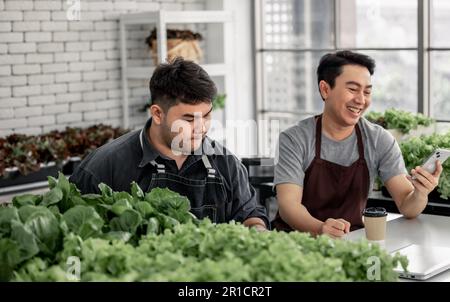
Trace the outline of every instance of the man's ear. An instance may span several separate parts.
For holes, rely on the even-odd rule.
[[[150,111],[152,118],[153,122],[154,122],[158,125],[160,125],[162,122],[162,120],[164,112],[162,108],[158,105],[153,105],[150,107]]]
[[[319,83],[319,89],[322,99],[325,100],[327,99],[331,89],[330,85],[325,81],[323,80],[322,79]]]

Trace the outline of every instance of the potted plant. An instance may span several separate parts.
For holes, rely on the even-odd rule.
[[[413,113],[392,108],[382,113],[373,111],[368,113],[365,117],[370,121],[380,125],[387,130],[399,141],[401,141],[413,137],[423,135],[430,135],[435,132],[435,121],[431,118],[429,118],[420,113],[413,114]]]
[[[76,166],[81,160],[85,156],[93,150],[128,131],[100,124],[89,127],[84,129],[67,127],[65,131],[53,131],[49,133],[35,136],[30,136],[19,134],[13,134],[4,138],[0,138],[0,188],[46,180],[48,176],[56,176],[58,171],[62,171],[66,174],[71,174]]]
[[[193,61],[199,63],[203,57],[203,53],[200,47],[199,43],[203,38],[201,34],[193,32],[189,30],[171,29],[167,29],[167,59],[170,61],[177,57],[182,57],[185,59]],[[154,65],[158,65],[158,57],[157,38],[156,27],[146,39],[146,43],[151,50],[151,55]]]

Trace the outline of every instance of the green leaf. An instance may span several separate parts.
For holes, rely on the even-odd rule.
[[[69,210],[63,214],[63,217],[70,231],[71,231],[80,236],[84,240],[90,237],[95,237],[100,235],[104,222],[97,212],[92,207],[79,205]]]
[[[128,232],[117,231],[114,231],[106,233],[102,236],[103,239],[108,240],[117,240],[121,241],[128,242],[132,236],[132,234]]]
[[[131,184],[131,191],[132,195],[135,200],[140,200],[141,202],[144,198],[145,197],[144,193],[137,183],[134,180]]]
[[[47,177],[48,180],[49,188],[52,189],[57,186],[58,182],[54,177],[50,176]]]
[[[77,188],[75,184],[71,183],[70,184],[70,196],[72,197],[76,196],[77,197],[81,197],[81,191]]]
[[[114,203],[112,207],[111,206],[111,211],[118,216],[119,216],[125,211],[128,209],[132,209],[132,207],[130,203],[125,199],[121,199]]]
[[[180,222],[174,218],[171,217],[163,214],[159,214],[158,217],[162,227],[164,230],[167,229],[174,229],[175,226],[180,225]]]
[[[38,205],[43,206],[48,207],[48,206],[56,204],[60,202],[63,198],[63,191],[58,187],[56,187],[52,189],[44,194],[43,197],[42,202]]]
[[[8,237],[11,232],[11,225],[12,221],[17,220],[19,220],[19,215],[17,209],[13,207],[0,207],[0,237]]]
[[[111,188],[107,185],[103,183],[100,183],[98,186],[101,192],[103,197],[106,198],[112,198],[113,196],[113,192]]]
[[[15,207],[19,208],[25,205],[34,205],[38,204],[41,200],[42,199],[41,195],[26,194],[13,197],[12,203]]]
[[[12,228],[11,239],[15,241],[18,245],[20,253],[20,262],[29,259],[35,255],[39,252],[39,248],[36,242],[36,239],[33,233],[28,229],[19,221],[12,221]]]
[[[0,241],[0,281],[9,281],[12,276],[14,268],[20,261],[20,251],[18,243],[8,238],[1,238]]]
[[[51,212],[51,210],[46,208],[42,206],[36,206],[28,205],[20,208],[18,212],[20,219],[23,223],[25,223],[29,217],[33,214],[37,212],[46,213],[50,210]]]
[[[58,178],[57,187],[59,187],[63,193],[64,195],[64,197],[67,197],[69,195],[71,188],[71,186],[68,180],[63,173],[59,172],[58,174]]]
[[[63,244],[64,248],[62,252],[57,254],[57,260],[63,263],[66,263],[67,259],[74,256],[81,258],[82,256],[82,251],[83,241],[81,237],[73,233],[69,233],[64,237],[63,242]]]
[[[59,209],[57,205],[51,205],[53,206],[49,206],[48,209],[56,216],[60,214],[60,213]]]
[[[80,197],[85,201],[86,204],[91,206],[95,206],[99,204],[103,204],[104,203],[102,195],[96,194],[85,194]]]
[[[59,209],[60,209],[61,213],[63,213],[74,206],[74,205],[70,197],[71,195],[71,189],[72,187],[67,178],[60,172],[59,171],[57,187],[58,188],[62,191],[63,195],[62,199],[58,205]]]
[[[190,208],[190,203],[187,197],[181,196],[181,195],[166,188],[155,188],[150,192],[145,195],[145,200],[149,202],[156,210],[165,214],[168,214],[168,209],[173,208],[171,209],[176,209],[182,211],[186,209]]]
[[[25,222],[25,227],[31,231],[35,235],[37,243],[41,252],[50,257],[54,256],[61,246],[62,242],[62,234],[59,225],[58,221],[52,212],[45,208],[41,208],[40,210],[29,215]]]
[[[113,195],[114,201],[116,202],[120,200],[127,200],[130,204],[134,204],[134,200],[132,196],[127,192],[114,192]]]
[[[135,209],[139,212],[144,219],[148,218],[149,217],[155,213],[155,211],[151,205],[147,202],[143,201],[140,201],[135,205]]]
[[[147,234],[159,234],[160,232],[160,224],[158,219],[154,217],[151,217],[149,220],[147,227]]]
[[[110,227],[112,231],[119,231],[128,232],[134,234],[135,234],[138,227],[141,224],[142,220],[141,216],[137,211],[129,209],[127,209],[118,217],[113,218],[110,222]]]
[[[81,197],[77,196],[70,196],[70,201],[74,206],[81,205],[88,206],[88,205],[85,200]]]

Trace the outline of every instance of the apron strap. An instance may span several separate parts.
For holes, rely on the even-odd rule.
[[[202,155],[202,160],[205,167],[208,171],[208,177],[210,178],[214,178],[216,173],[216,171],[212,166],[207,156],[208,155]]]
[[[355,129],[357,136],[357,140],[359,156],[359,159],[365,159],[364,150],[363,141],[361,132],[360,128],[358,124],[357,123]]]
[[[322,130],[322,115],[318,115],[320,116],[317,116],[316,126],[316,130],[315,151],[315,157],[319,159],[320,159],[321,144]],[[365,159],[363,141],[361,131],[359,126],[358,123],[355,126],[355,130],[357,137],[357,143],[358,147],[359,159]]]
[[[153,159],[150,163],[155,167],[156,167],[158,173],[165,173],[165,166],[164,164],[160,164],[158,163],[154,160]]]
[[[322,122],[322,115],[318,115],[317,117],[316,126],[316,130],[315,149],[315,157],[318,159],[320,159],[321,147],[321,141],[322,125],[321,120]]]

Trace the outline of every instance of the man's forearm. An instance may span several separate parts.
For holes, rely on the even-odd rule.
[[[296,207],[285,211],[282,209],[280,209],[280,215],[285,222],[294,229],[299,231],[308,232],[315,236],[321,234],[321,229],[323,222],[313,217],[307,210],[303,205],[299,204],[294,206]]]
[[[428,195],[422,194],[417,191],[418,190],[413,190],[412,192],[408,194],[401,204],[400,208],[399,209],[400,213],[404,215],[407,218],[414,218],[418,216],[425,208],[427,204],[428,200]]]

